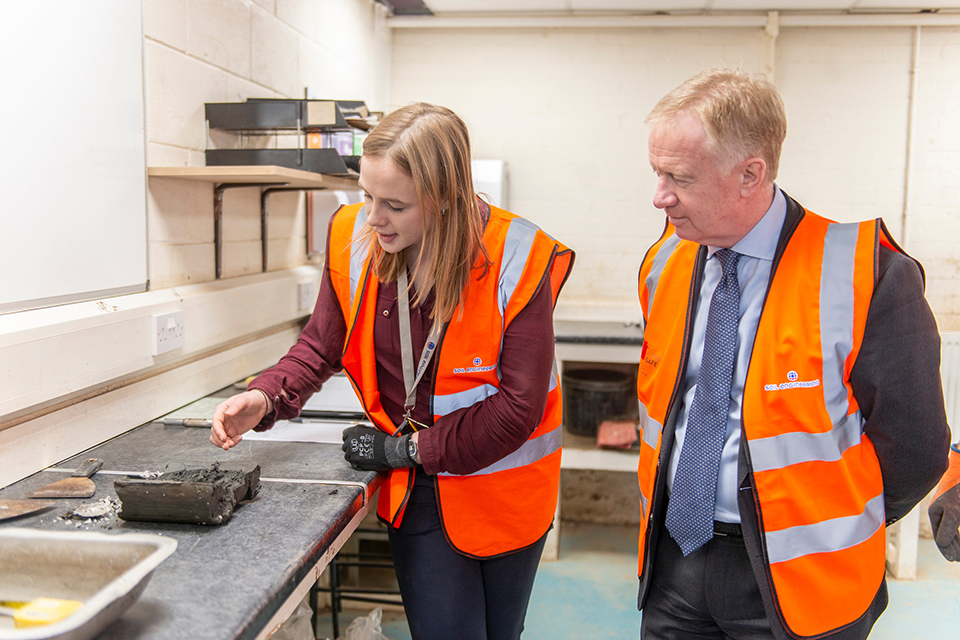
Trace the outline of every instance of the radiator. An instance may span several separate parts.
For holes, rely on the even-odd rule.
[[[941,333],[942,342],[941,351],[941,373],[947,420],[953,432],[952,442],[960,441],[960,332]]]

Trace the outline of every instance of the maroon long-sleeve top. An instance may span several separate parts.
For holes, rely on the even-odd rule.
[[[499,367],[501,382],[499,392],[478,403],[443,416],[434,423],[430,408],[430,397],[437,359],[436,354],[417,388],[416,406],[411,416],[417,421],[432,426],[420,432],[418,443],[424,471],[431,476],[441,472],[468,474],[486,467],[519,448],[539,424],[545,409],[554,357],[553,307],[549,278],[545,278],[540,290],[507,328],[503,339]],[[274,401],[274,409],[255,429],[269,429],[276,420],[296,417],[307,399],[331,376],[342,369],[341,362],[347,327],[333,288],[327,263],[324,269],[317,303],[313,314],[297,342],[279,362],[259,376],[249,387],[264,390]],[[401,423],[406,395],[401,365],[396,281],[379,285],[374,333],[378,383],[383,409],[396,426]],[[433,291],[419,307],[413,305],[417,293],[411,292],[411,329],[414,354],[419,358],[432,325]],[[477,340],[491,339],[487,336],[476,336]]]

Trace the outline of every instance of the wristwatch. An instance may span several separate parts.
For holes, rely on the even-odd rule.
[[[410,436],[407,442],[407,454],[411,461],[415,463],[419,463],[418,458],[418,446],[416,441]]]

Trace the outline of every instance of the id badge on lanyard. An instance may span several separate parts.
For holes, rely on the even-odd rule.
[[[429,426],[413,420],[411,415],[416,403],[416,390],[436,349],[440,333],[439,322],[434,324],[428,336],[418,363],[414,370],[414,363],[409,308],[408,278],[406,269],[403,269],[398,278],[398,303],[401,355],[405,391],[407,395],[404,404],[404,418],[392,435],[398,435],[409,425],[414,432]]]

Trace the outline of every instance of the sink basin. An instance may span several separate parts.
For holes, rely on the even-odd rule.
[[[0,616],[0,640],[38,640],[42,639],[87,640],[97,635],[134,603],[146,586],[154,569],[176,550],[177,540],[157,535],[133,533],[114,535],[81,531],[47,531],[12,527],[0,529],[0,601],[28,601],[39,597],[78,600],[85,604],[81,609],[59,622],[39,627],[15,628],[12,619]]]

